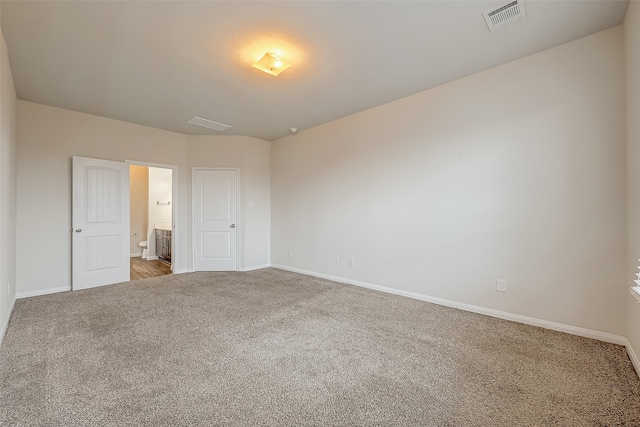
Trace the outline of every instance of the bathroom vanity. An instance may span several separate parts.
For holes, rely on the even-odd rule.
[[[155,228],[156,256],[161,259],[171,262],[171,247],[172,231],[167,229],[159,229]]]

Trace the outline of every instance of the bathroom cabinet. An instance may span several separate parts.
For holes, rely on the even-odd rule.
[[[156,256],[161,259],[171,262],[171,248],[172,230],[167,230],[155,229],[156,252]]]

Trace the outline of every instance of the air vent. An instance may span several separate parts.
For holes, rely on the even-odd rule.
[[[232,126],[205,119],[198,117],[193,117],[187,121],[187,123],[207,128],[219,131],[224,131],[230,128]]]
[[[484,12],[483,15],[490,31],[493,32],[506,28],[509,24],[525,18],[526,16],[523,2],[520,0],[516,0],[505,4],[501,6]]]

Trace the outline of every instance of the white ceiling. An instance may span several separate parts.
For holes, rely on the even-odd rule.
[[[288,134],[291,126],[302,130],[463,77],[623,23],[629,1],[603,0],[525,1],[527,18],[501,31],[490,33],[481,13],[506,1],[191,1],[1,1],[1,28],[6,40],[17,93],[20,99],[188,134],[247,135],[269,141]],[[276,78],[250,67],[265,51],[276,51],[293,66]],[[194,115],[233,126],[222,133],[185,123]]]

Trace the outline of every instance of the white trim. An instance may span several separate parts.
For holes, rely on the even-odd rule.
[[[635,369],[639,376],[640,376],[640,360],[634,351],[629,341],[625,338],[626,343],[624,344],[626,348],[627,352],[628,355]]]
[[[153,256],[149,256],[145,259],[149,261],[155,260],[158,260],[159,258],[158,256],[154,255]],[[173,260],[173,257],[172,258]]]
[[[41,290],[24,292],[18,293],[16,295],[16,299],[20,299],[50,294],[70,291],[72,290],[71,285],[67,287],[50,288]]]
[[[8,311],[8,315],[5,323],[4,321],[2,325],[0,325],[0,347],[4,339],[11,317],[15,305],[16,299],[17,298],[13,298]]]
[[[238,270],[242,272],[247,272],[257,270],[271,267],[271,265],[269,264],[265,264],[263,265],[254,266],[248,267],[244,267],[240,269]]]
[[[137,257],[141,257],[142,253],[140,252],[136,253],[130,253],[130,258]]]
[[[640,302],[640,286],[630,287],[630,292],[636,299],[639,304]]]
[[[520,315],[454,301],[396,289],[318,273],[300,269],[279,265],[271,265],[275,268],[321,278],[343,283],[371,289],[424,301],[440,305],[459,309],[502,319],[544,328],[561,332],[625,346],[629,349],[627,338],[622,336],[578,327]]]
[[[191,269],[179,269],[181,270],[176,270],[175,269],[174,274],[179,274],[190,273],[194,271]]]
[[[155,163],[141,161],[133,160],[125,160],[125,164],[129,165],[133,165],[149,167],[160,168],[169,169],[173,169],[177,170],[178,166],[174,165]]]

